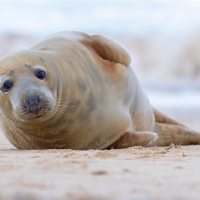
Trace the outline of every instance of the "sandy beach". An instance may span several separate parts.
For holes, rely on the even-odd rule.
[[[136,147],[132,147],[127,149],[109,150],[100,150],[76,151],[67,149],[65,150],[18,150],[13,147],[5,137],[0,131],[0,199],[5,200],[96,200],[166,200],[200,200],[200,145],[192,146],[171,145],[170,147],[154,147],[150,148]],[[195,130],[200,131],[200,118],[199,114],[200,112],[198,108],[189,110],[185,108],[180,109],[174,108],[168,109],[164,108],[160,109],[164,112]]]
[[[168,147],[160,147],[144,148],[140,146],[117,150],[91,150],[85,151],[63,150],[16,150],[1,134],[0,145],[0,199],[13,200],[29,200],[42,199],[55,200],[70,199],[74,200],[78,199],[85,200],[95,199],[102,200],[112,199],[119,200],[129,199],[142,200],[152,200],[171,199],[175,200],[200,199],[200,173],[199,169],[200,163],[200,146],[188,146],[172,145]]]
[[[99,150],[77,151],[67,149],[59,150],[52,149],[50,150],[18,150],[13,147],[0,131],[0,199],[5,200],[94,200],[153,200],[200,200],[200,173],[199,169],[200,163],[200,145],[188,146],[172,145],[168,147],[154,147],[150,148],[136,147],[132,147],[127,149],[109,150]],[[183,108],[179,110],[175,108],[168,109],[164,108],[161,110],[170,115],[179,121],[196,130],[200,130],[199,120],[200,122],[199,109],[189,110]]]

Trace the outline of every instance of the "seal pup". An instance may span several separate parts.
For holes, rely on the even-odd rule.
[[[120,44],[108,37],[96,34],[89,34],[78,32],[61,32],[49,36],[40,41],[28,50],[24,50],[7,55],[0,60],[0,110],[2,127],[5,134],[9,141],[17,148],[22,149],[65,148],[84,150],[89,149],[122,148],[136,145],[149,146],[166,146],[172,143],[191,144],[200,144],[200,134],[188,128],[156,110],[152,108],[147,97],[141,88],[137,78],[130,65],[131,61],[130,55]]]

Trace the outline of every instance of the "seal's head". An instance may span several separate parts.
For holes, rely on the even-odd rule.
[[[0,95],[1,111],[4,116],[8,119],[14,121],[28,122],[33,123],[39,119],[40,120],[50,116],[48,112],[53,112],[55,105],[55,100],[49,78],[48,77],[48,70],[45,66],[41,59],[38,58],[25,51],[14,54],[11,54],[3,58],[0,62]],[[27,60],[32,61],[27,63]]]

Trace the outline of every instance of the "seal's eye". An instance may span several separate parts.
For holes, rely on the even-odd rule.
[[[13,84],[11,81],[7,80],[6,80],[3,85],[3,88],[5,92],[7,92],[12,88]]]
[[[46,72],[44,70],[40,69],[39,69],[35,71],[35,74],[37,78],[41,80],[45,79],[46,75]]]

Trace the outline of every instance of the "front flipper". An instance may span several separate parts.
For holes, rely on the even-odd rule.
[[[157,134],[153,132],[143,131],[145,132],[127,132],[122,136],[115,142],[106,149],[119,148],[126,148],[134,146],[144,146],[149,145],[157,139]]]

